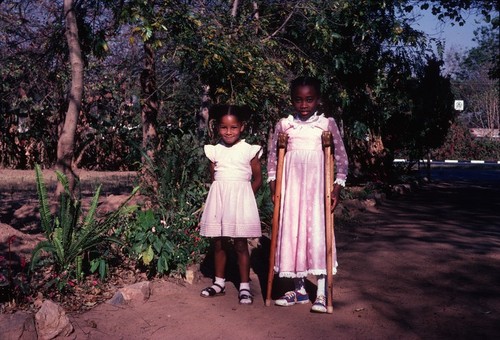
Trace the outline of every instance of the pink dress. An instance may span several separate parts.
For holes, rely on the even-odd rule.
[[[309,274],[316,275],[326,274],[325,218],[324,203],[324,154],[322,148],[321,136],[323,131],[331,131],[333,137],[335,154],[336,183],[344,184],[347,175],[348,161],[343,142],[336,124],[333,118],[328,118],[317,114],[303,122],[290,116],[282,119],[277,123],[273,137],[273,142],[269,150],[268,167],[268,181],[274,180],[276,176],[277,154],[276,145],[279,132],[284,132],[288,134],[288,142],[284,162],[281,197],[280,223],[277,244],[274,270],[282,277],[305,277]],[[335,239],[333,245],[333,273],[336,273],[337,262],[335,244]]]
[[[221,144],[213,145],[205,145],[204,150],[206,155],[215,166],[214,180],[211,185],[204,208],[200,224],[200,234],[207,237],[218,237],[245,238],[261,236],[261,224],[255,197],[251,185],[252,172],[250,162],[256,155],[260,158],[263,149],[257,145],[251,145],[242,140],[229,148]]]

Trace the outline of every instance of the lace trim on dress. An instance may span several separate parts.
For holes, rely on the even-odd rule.
[[[346,180],[344,179],[337,178],[334,182],[334,184],[341,185],[339,186],[345,187],[346,185]]]

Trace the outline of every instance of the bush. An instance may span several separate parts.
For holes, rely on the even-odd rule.
[[[460,122],[452,124],[446,139],[442,146],[432,151],[432,158],[443,160],[441,159],[478,160],[500,160],[500,141],[486,138],[478,138],[474,139],[466,126]]]
[[[64,191],[59,198],[58,212],[54,217],[50,212],[46,189],[39,164],[35,167],[41,224],[46,240],[39,242],[33,250],[30,268],[32,272],[38,266],[45,267],[49,266],[53,268],[52,278],[46,283],[48,287],[55,285],[60,292],[69,287],[73,282],[82,280],[85,275],[85,267],[91,272],[98,272],[103,280],[107,274],[107,266],[106,257],[111,243],[120,243],[119,239],[110,235],[111,229],[115,227],[127,203],[140,188],[136,187],[126,201],[122,203],[119,209],[100,219],[96,217],[97,205],[100,193],[100,185],[97,189],[92,199],[89,210],[84,217],[81,207],[81,200],[73,197],[70,192],[66,176],[60,172],[56,171],[58,179],[64,187]]]
[[[205,252],[208,245],[207,239],[200,238],[198,225],[207,191],[207,183],[209,179],[208,162],[204,156],[202,144],[193,134],[187,134],[180,130],[170,132],[164,143],[162,150],[156,155],[155,160],[147,164],[145,179],[150,178],[150,182],[144,184],[144,192],[151,200],[154,210],[137,211],[130,223],[125,234],[125,239],[133,255],[139,259],[149,272],[149,275],[184,274],[188,265],[198,262]]]

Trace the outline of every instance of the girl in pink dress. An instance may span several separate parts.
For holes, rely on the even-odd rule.
[[[220,143],[216,145],[206,145],[203,150],[210,161],[210,170],[212,182],[206,201],[200,224],[201,228],[201,235],[212,238],[215,251],[215,279],[213,285],[201,291],[201,297],[213,297],[225,294],[225,279],[226,251],[229,240],[233,239],[234,248],[237,254],[241,281],[239,289],[239,304],[253,304],[253,297],[250,291],[249,280],[250,262],[247,238],[261,237],[261,224],[254,194],[260,188],[262,181],[260,158],[262,151],[261,146],[248,144],[240,137],[245,127],[244,122],[248,117],[248,110],[243,107],[227,105],[211,107],[210,112],[210,118],[215,120],[215,126],[221,139]]]
[[[281,204],[278,239],[275,258],[275,272],[279,273],[279,277],[294,278],[295,290],[286,293],[274,303],[279,306],[290,306],[296,304],[309,303],[309,298],[305,289],[304,278],[309,274],[317,276],[317,298],[310,311],[326,313],[326,293],[325,289],[326,267],[324,184],[324,157],[321,138],[323,131],[330,131],[333,137],[336,174],[332,195],[332,210],[338,204],[341,188],[345,186],[348,167],[348,158],[336,123],[333,118],[327,118],[317,111],[321,94],[319,80],[308,77],[300,77],[291,82],[291,100],[296,114],[280,120],[276,125],[268,156],[268,180],[274,200],[277,158],[276,145],[279,133],[287,133],[288,143],[284,160],[282,183],[281,201],[273,204]],[[337,262],[334,239],[333,244],[333,273],[336,273]]]

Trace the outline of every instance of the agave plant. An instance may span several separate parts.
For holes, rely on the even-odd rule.
[[[108,248],[111,243],[120,243],[119,239],[110,235],[110,231],[118,222],[122,212],[126,209],[126,205],[137,192],[140,187],[135,187],[127,199],[118,209],[102,218],[96,216],[97,207],[101,189],[101,185],[99,185],[91,201],[90,207],[84,217],[81,207],[81,200],[73,197],[70,192],[67,177],[62,173],[56,170],[56,175],[64,190],[60,196],[57,215],[53,216],[51,212],[46,188],[40,167],[36,164],[35,169],[41,224],[46,240],[39,242],[33,250],[30,268],[32,270],[39,265],[50,264],[54,266],[56,276],[49,284],[57,283],[58,289],[64,288],[67,281],[72,279],[81,280],[84,275],[83,266],[88,264],[93,271],[97,270],[103,279],[106,275],[107,264],[102,255],[102,250]],[[48,256],[40,256],[44,253]]]

